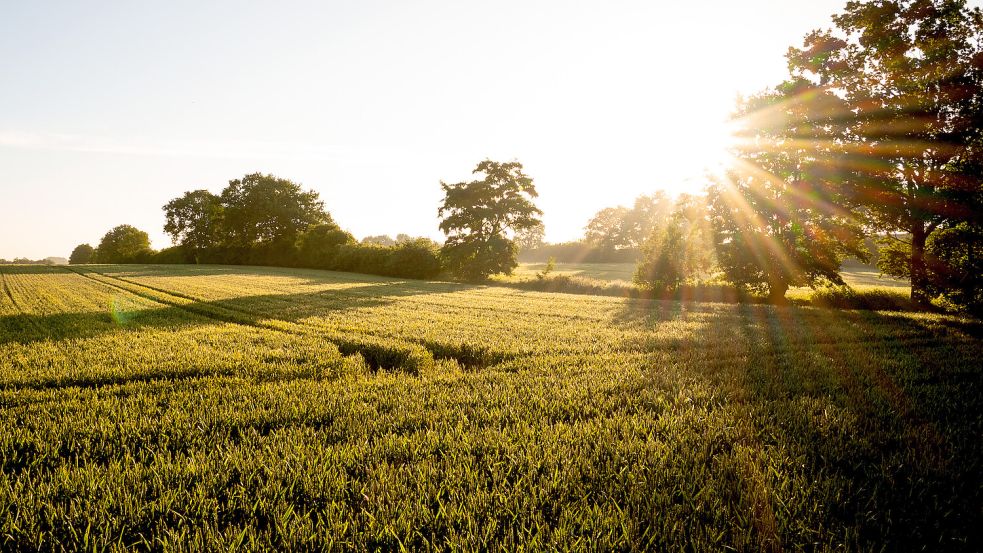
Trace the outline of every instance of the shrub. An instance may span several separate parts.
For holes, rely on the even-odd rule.
[[[915,307],[905,289],[881,287],[870,287],[858,289],[847,286],[828,286],[816,288],[812,293],[810,300],[811,305],[830,308],[849,309],[907,311],[915,310]]]
[[[430,239],[420,238],[406,242],[402,242],[391,248],[386,263],[386,274],[390,276],[419,279],[427,279],[436,277],[441,271],[440,247]]]
[[[320,268],[331,268],[335,265],[335,261],[340,247],[355,243],[354,237],[334,224],[321,224],[310,228],[299,237],[298,244],[298,252],[299,262],[303,267]]]
[[[194,259],[186,247],[179,245],[165,248],[150,255],[148,262],[154,264],[182,264],[193,263]]]

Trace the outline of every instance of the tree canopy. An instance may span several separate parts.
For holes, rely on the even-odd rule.
[[[585,241],[594,246],[610,251],[640,247],[651,235],[655,229],[666,222],[672,210],[672,202],[664,192],[659,191],[651,195],[642,195],[636,198],[631,208],[620,206],[604,208],[593,216],[585,228]]]
[[[881,0],[874,2],[849,2],[844,12],[833,18],[835,29],[809,33],[802,48],[790,48],[788,58],[792,76],[813,86],[804,93],[833,94],[845,104],[835,112],[839,124],[825,128],[815,143],[833,143],[839,147],[837,166],[851,171],[851,182],[866,210],[866,223],[875,230],[910,232],[911,242],[908,273],[912,284],[912,300],[923,305],[929,300],[925,247],[929,235],[939,229],[980,218],[981,156],[983,145],[983,16],[978,8],[969,8],[964,0]]]
[[[867,257],[863,245],[863,230],[856,213],[850,210],[853,191],[848,175],[829,162],[837,156],[837,145],[819,140],[819,134],[840,123],[842,101],[832,94],[817,89],[799,79],[748,99],[739,106],[737,116],[748,122],[743,144],[736,153],[733,166],[709,188],[708,203],[714,228],[718,263],[731,282],[753,288],[767,289],[773,301],[780,301],[790,286],[828,282],[843,284],[838,271],[845,256]]]
[[[124,224],[113,228],[103,236],[96,251],[95,260],[100,263],[137,263],[147,261],[152,253],[149,237],[147,233],[129,225]]]
[[[165,215],[164,231],[171,236],[173,242],[182,244],[197,261],[198,254],[221,240],[223,206],[220,198],[207,190],[188,191],[183,195],[168,202],[163,208]]]
[[[93,261],[95,250],[90,244],[79,244],[72,252],[69,258],[69,264],[86,264]]]
[[[296,239],[299,233],[314,225],[332,222],[316,192],[302,190],[299,184],[271,175],[253,173],[232,181],[221,193],[222,215],[222,228],[225,240],[234,245],[250,245]]]

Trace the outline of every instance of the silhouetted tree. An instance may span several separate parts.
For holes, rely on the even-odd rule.
[[[501,163],[485,159],[472,172],[485,174],[483,179],[451,184],[440,182],[445,197],[438,211],[441,220],[440,229],[448,236],[442,251],[448,268],[459,277],[472,280],[482,280],[495,273],[510,273],[517,266],[516,255],[517,248],[509,233],[518,233],[540,224],[541,211],[533,204],[532,199],[538,196],[532,179],[523,173],[520,162]]]
[[[812,90],[833,93],[846,103],[837,113],[841,121],[819,139],[842,142],[846,154],[840,165],[854,170],[853,180],[868,211],[870,224],[881,230],[909,232],[911,239],[907,274],[911,275],[911,300],[922,305],[929,301],[929,277],[925,253],[927,239],[933,232],[979,216],[980,175],[983,127],[983,18],[978,8],[968,8],[964,0],[882,0],[874,2],[849,2],[844,12],[834,17],[835,31],[815,31],[806,37],[802,49],[790,49],[788,59],[793,75],[814,85]]]
[[[139,230],[132,226],[123,224],[114,228],[105,234],[96,250],[95,261],[102,263],[135,263],[146,262],[153,251],[150,246],[149,237],[147,233]]]
[[[164,231],[171,236],[173,242],[181,245],[186,253],[196,262],[200,262],[201,253],[221,242],[221,218],[223,210],[221,198],[206,190],[194,190],[168,202],[163,208],[165,215]]]
[[[90,244],[79,244],[72,252],[69,258],[69,264],[87,264],[92,262],[95,250]]]

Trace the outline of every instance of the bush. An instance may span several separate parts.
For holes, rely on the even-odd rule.
[[[438,276],[441,271],[440,247],[430,239],[420,238],[410,241],[402,242],[391,248],[386,263],[386,274],[390,276],[419,279],[429,279]]]
[[[829,286],[816,288],[812,293],[810,303],[815,306],[831,308],[873,310],[904,311],[912,311],[916,309],[906,290],[886,287],[873,287],[857,289],[847,286]]]
[[[642,256],[637,266],[633,279],[636,284],[646,288],[658,291],[668,291],[675,290],[688,276],[685,265],[685,246],[681,229],[676,225],[670,224],[657,229],[646,241],[643,247]]]
[[[330,268],[334,267],[339,248],[345,245],[354,244],[355,240],[353,236],[336,225],[332,224],[322,224],[312,227],[302,234],[298,241],[298,251],[299,261],[302,266],[313,268]]]
[[[386,275],[388,256],[392,248],[371,244],[359,244],[347,244],[339,247],[333,265],[329,268],[336,270],[361,273],[382,275]]]
[[[193,257],[187,249],[179,244],[153,253],[149,257],[148,263],[157,264],[185,264],[193,262]]]
[[[70,256],[69,261],[70,264],[87,264],[92,262],[95,250],[90,244],[79,244],[73,251]]]

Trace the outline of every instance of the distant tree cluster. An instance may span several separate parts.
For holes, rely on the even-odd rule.
[[[58,257],[48,257],[43,259],[34,260],[27,258],[17,258],[10,260],[0,258],[0,265],[9,265],[13,264],[20,265],[59,265],[68,263],[64,258]]]
[[[585,242],[606,251],[628,250],[640,248],[658,226],[664,223],[672,209],[672,200],[661,190],[652,195],[643,195],[638,197],[631,208],[620,206],[602,209],[588,221],[584,238]]]
[[[353,236],[339,227],[325,210],[317,192],[303,190],[298,184],[286,179],[255,173],[233,181],[217,196],[206,190],[191,191],[165,204],[165,231],[172,237],[184,258],[181,262],[269,265],[331,269],[413,278],[431,278],[440,273],[441,268],[437,244],[429,240],[402,235],[383,244],[370,241],[359,244]]]

